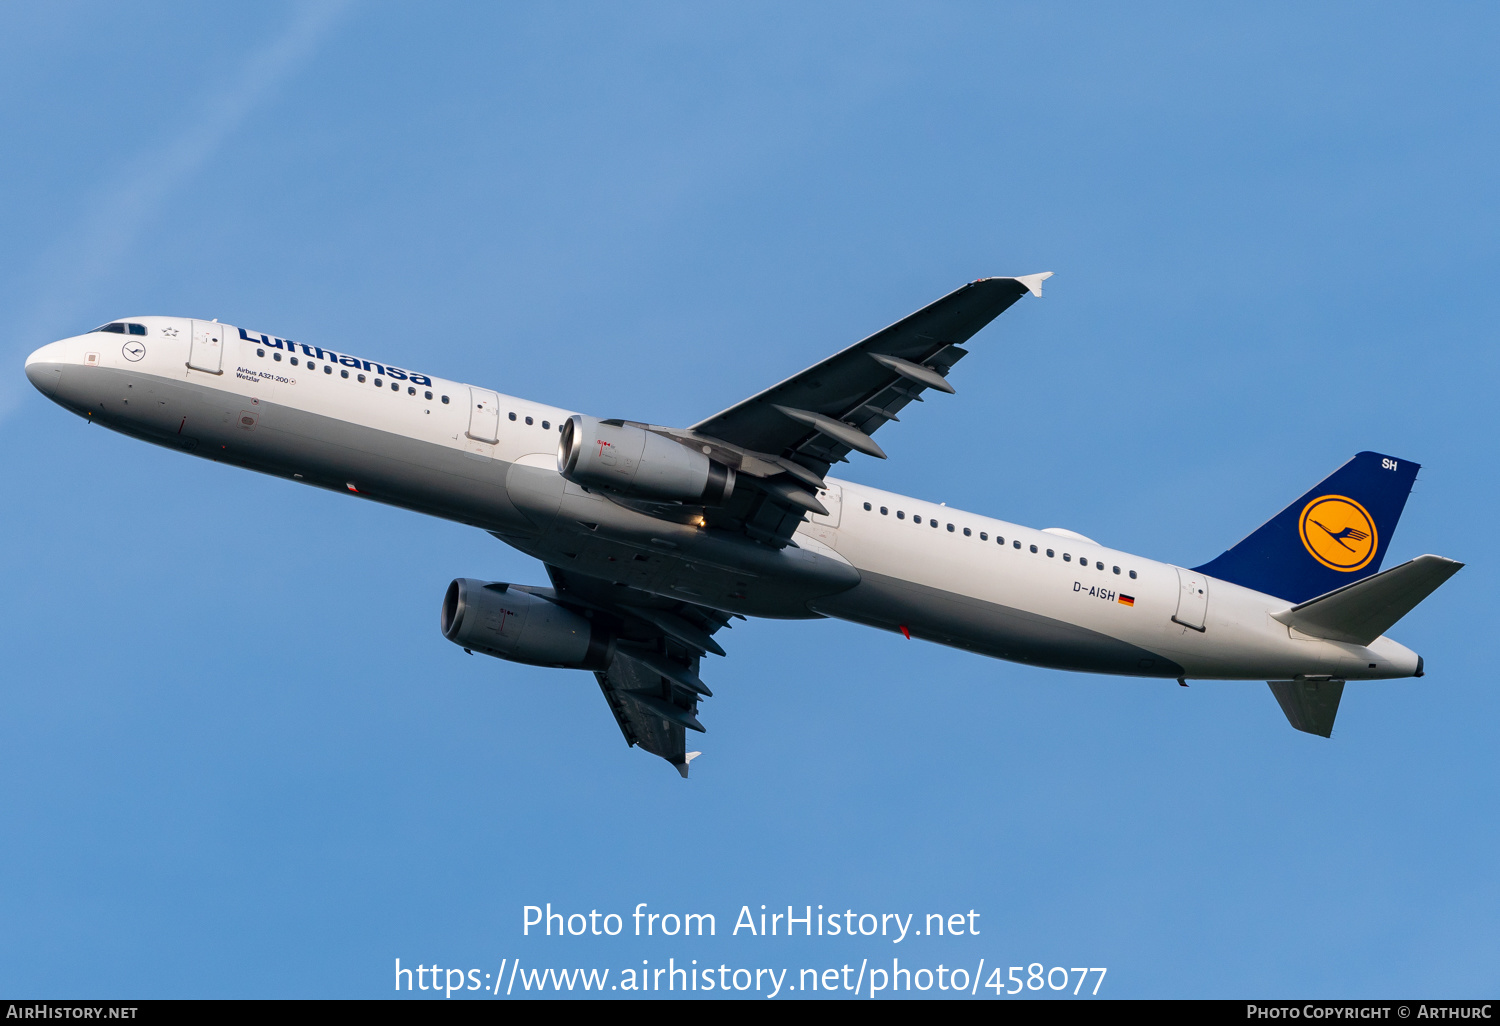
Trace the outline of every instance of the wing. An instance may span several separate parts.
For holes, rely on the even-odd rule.
[[[945,378],[952,366],[967,353],[960,346],[1029,291],[1038,296],[1049,272],[1022,278],[989,278],[967,284],[907,317],[786,380],[694,426],[693,431],[750,449],[791,458],[822,473],[853,450],[885,457],[870,436],[929,387],[953,393]]]
[[[728,622],[730,615],[686,602],[675,601],[547,565],[558,601],[606,618],[616,642],[607,668],[594,674],[628,745],[639,747],[668,761],[686,778],[689,764],[699,753],[687,751],[686,730],[705,732],[697,717],[699,698],[712,696],[698,675],[700,657],[706,653],[725,654],[711,636]]]
[[[953,393],[946,374],[968,352],[960,346],[1029,291],[1039,296],[1049,272],[1017,278],[988,278],[969,283],[909,316],[804,371],[682,432],[653,426],[655,430],[712,454],[714,458],[736,469],[745,485],[723,509],[693,509],[684,514],[713,527],[741,530],[760,541],[779,546],[785,545],[806,513],[827,513],[816,495],[830,466],[845,460],[852,450],[882,458],[886,455],[871,436],[929,388]],[[658,504],[639,504],[654,516],[671,516],[673,511]]]

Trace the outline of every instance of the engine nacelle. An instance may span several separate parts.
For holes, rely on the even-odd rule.
[[[466,649],[517,662],[543,666],[602,670],[608,666],[612,645],[610,637],[595,631],[592,621],[541,596],[501,583],[492,583],[471,579],[456,579],[449,585],[443,602],[440,622],[443,636]]]
[[[630,497],[679,501],[714,506],[722,505],[732,494],[735,482],[735,470],[710,459],[706,454],[638,426],[575,415],[563,424],[558,452],[558,473],[583,487],[602,487]]]

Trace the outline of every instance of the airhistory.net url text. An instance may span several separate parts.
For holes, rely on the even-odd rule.
[[[502,996],[612,992],[620,996],[632,994],[730,995],[777,997],[783,993],[824,994],[853,997],[908,996],[924,993],[995,997],[1024,994],[1061,993],[1073,996],[1098,996],[1108,969],[1095,967],[1046,967],[1041,963],[1004,967],[988,965],[982,957],[972,970],[967,967],[902,965],[899,957],[873,966],[866,957],[857,967],[848,964],[819,968],[758,968],[699,965],[695,958],[682,965],[673,957],[655,968],[645,959],[639,968],[569,968],[523,965],[521,959],[502,959],[498,972],[424,965],[403,967],[400,958],[395,959],[395,990],[424,991],[445,996]]]

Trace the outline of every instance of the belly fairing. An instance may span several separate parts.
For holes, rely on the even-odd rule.
[[[813,607],[823,614],[893,631],[905,628],[911,636],[1007,660],[1061,669],[1122,675],[1174,678],[1182,674],[1181,666],[1159,654],[1065,621],[862,570],[860,584],[851,590],[815,601]]]

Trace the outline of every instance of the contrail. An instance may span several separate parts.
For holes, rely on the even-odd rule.
[[[27,291],[36,299],[11,336],[13,352],[24,352],[51,339],[56,325],[83,294],[116,271],[141,234],[159,215],[172,195],[202,170],[207,161],[243,123],[248,115],[306,62],[349,6],[349,0],[330,0],[303,5],[286,29],[263,49],[244,60],[227,61],[224,66],[242,68],[223,91],[209,98],[200,115],[164,146],[154,142],[137,155],[67,231],[46,250],[32,271],[33,284]],[[0,417],[7,416],[15,406],[19,390],[18,360],[7,359],[0,382]]]

